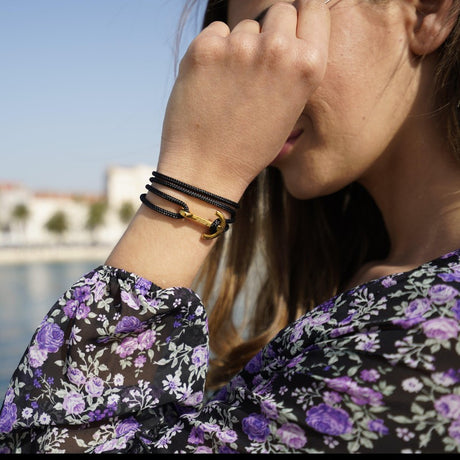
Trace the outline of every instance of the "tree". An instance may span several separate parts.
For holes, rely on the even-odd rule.
[[[30,216],[30,211],[26,204],[22,203],[19,203],[13,208],[11,216],[13,220],[18,222],[21,226],[23,228],[24,228],[26,223]]]
[[[26,233],[26,224],[30,217],[30,211],[27,205],[23,203],[18,203],[13,207],[11,214],[11,221],[17,223],[17,229],[21,233],[23,238],[22,242],[25,243]]]
[[[88,212],[88,215],[86,223],[86,228],[93,234],[96,229],[104,224],[106,211],[107,211],[107,203],[104,201],[99,201],[90,204]]]
[[[135,209],[133,203],[130,201],[125,201],[120,207],[118,212],[120,220],[123,224],[126,224],[130,222],[135,213]]]
[[[62,211],[56,211],[45,224],[45,228],[50,232],[60,237],[68,230],[68,220],[66,214]]]

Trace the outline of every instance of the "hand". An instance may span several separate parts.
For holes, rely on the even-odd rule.
[[[275,3],[267,12],[262,25],[253,20],[243,20],[231,30],[223,22],[213,22],[194,39],[181,62],[178,76],[169,99],[164,122],[158,171],[235,200],[239,199],[250,182],[274,160],[301,114],[309,98],[323,79],[327,65],[330,23],[329,10],[323,0],[298,0],[295,5],[283,2]]]

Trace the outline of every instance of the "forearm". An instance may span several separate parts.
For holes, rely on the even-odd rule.
[[[201,237],[206,228],[185,219],[174,219],[153,211],[142,204],[137,213],[124,234],[107,259],[106,264],[118,268],[137,274],[149,280],[162,287],[182,286],[189,287],[216,240],[206,240]],[[193,211],[202,216],[208,218],[215,212],[209,204],[202,203],[193,200]],[[152,197],[149,193],[148,198],[153,201]]]
[[[308,98],[316,89],[324,77],[328,59],[330,19],[328,6],[319,1],[299,2],[298,9],[285,5],[278,13],[284,20],[265,18],[262,29],[257,21],[245,22],[231,31],[227,25],[219,21],[213,22],[194,39],[181,62],[179,73],[168,102],[163,128],[158,171],[174,178],[237,202],[246,188],[260,172],[273,163],[303,112]],[[136,273],[162,286],[190,285],[213,245],[213,241],[205,241],[200,238],[203,229],[182,220],[177,222],[142,207],[106,263]],[[192,211],[207,219],[212,218],[215,212],[214,208],[196,203],[197,207]],[[271,47],[275,42],[282,46]]]

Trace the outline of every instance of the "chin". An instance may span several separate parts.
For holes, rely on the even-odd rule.
[[[299,177],[291,177],[288,175],[282,173],[283,181],[285,187],[288,193],[294,198],[300,200],[305,200],[317,198],[337,192],[350,183],[345,181],[319,180],[306,175]]]

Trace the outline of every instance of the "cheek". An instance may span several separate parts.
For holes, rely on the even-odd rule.
[[[306,106],[306,113],[310,120],[312,138],[316,146],[321,145],[326,151],[354,153],[361,170],[366,163],[372,162],[388,145],[399,129],[410,109],[413,96],[409,88],[407,73],[400,65],[397,59],[398,53],[386,58],[383,51],[376,57],[369,56],[366,51],[357,52],[352,56],[345,56],[344,48],[339,48],[331,57],[325,78]],[[365,152],[372,152],[368,156]]]

